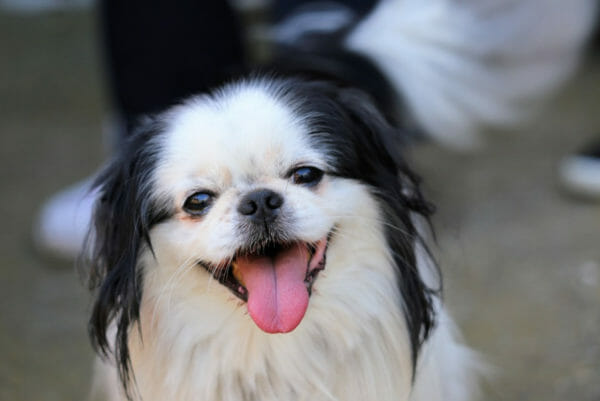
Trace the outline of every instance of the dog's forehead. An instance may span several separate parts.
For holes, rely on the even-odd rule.
[[[311,145],[306,124],[302,117],[296,114],[291,106],[259,85],[252,85],[232,87],[213,97],[199,97],[172,111],[169,127],[165,137],[163,162],[159,167],[159,181],[170,182],[187,179],[230,180],[263,176],[278,176],[295,164],[304,163],[324,164],[324,157]]]

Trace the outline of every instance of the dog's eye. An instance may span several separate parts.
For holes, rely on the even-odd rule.
[[[195,216],[199,216],[203,215],[207,213],[209,208],[213,204],[214,194],[207,192],[197,192],[187,198],[183,206],[184,211],[190,214]]]
[[[293,183],[298,184],[302,184],[308,186],[313,186],[319,183],[322,178],[324,173],[320,169],[313,167],[300,167],[292,172],[291,177]]]

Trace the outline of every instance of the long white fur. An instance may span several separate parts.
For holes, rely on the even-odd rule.
[[[546,96],[566,79],[577,64],[582,46],[591,29],[598,4],[598,0],[383,0],[369,16],[361,22],[348,38],[346,45],[370,58],[386,73],[412,114],[427,133],[443,143],[456,148],[472,147],[479,142],[478,131],[487,126],[511,126],[531,115]]]
[[[281,174],[296,162],[327,166],[327,150],[310,148],[303,120],[271,94],[264,81],[229,88],[216,99],[198,98],[172,112],[154,182],[158,192],[154,195],[180,209],[186,195],[202,186],[221,194],[207,217],[193,221],[181,213],[150,231],[156,258],[146,251],[142,258],[144,277],[140,325],[130,331],[130,350],[135,381],[131,386],[143,401],[238,401],[246,398],[264,401],[298,400],[325,401],[467,401],[472,393],[474,359],[470,351],[455,340],[454,326],[438,301],[436,305],[440,319],[430,340],[424,344],[413,382],[410,345],[394,271],[377,202],[366,188],[357,181],[326,176],[315,191],[290,184]],[[244,305],[195,262],[200,259],[216,263],[239,246],[235,207],[241,195],[256,187],[273,188],[285,194],[284,213],[298,217],[289,229],[303,241],[317,241],[335,226],[335,235],[328,248],[326,269],[316,279],[306,316],[294,331],[284,334],[267,334],[261,331],[248,315]],[[116,370],[108,361],[99,365],[97,388],[103,389],[104,399],[111,401],[125,400],[117,385]],[[418,247],[420,269],[428,269],[426,254]]]

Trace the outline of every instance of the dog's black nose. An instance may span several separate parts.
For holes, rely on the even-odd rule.
[[[276,217],[284,201],[283,197],[279,194],[269,189],[259,189],[246,194],[241,200],[237,209],[239,213],[253,220],[260,221],[271,221]]]

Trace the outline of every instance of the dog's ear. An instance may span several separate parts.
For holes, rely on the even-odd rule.
[[[337,100],[344,108],[352,123],[345,134],[353,136],[349,143],[353,143],[356,148],[353,152],[358,159],[347,166],[359,169],[351,174],[370,185],[382,208],[387,240],[393,255],[397,269],[398,285],[403,298],[408,327],[411,337],[414,364],[421,344],[428,336],[434,324],[433,295],[440,290],[430,288],[418,271],[416,252],[417,245],[428,252],[415,223],[415,218],[418,214],[426,219],[433,213],[434,208],[423,196],[420,189],[420,179],[406,164],[403,157],[403,150],[406,141],[401,130],[391,125],[365,93],[354,89],[340,89],[337,94]],[[439,280],[439,272],[431,272],[437,275]]]
[[[375,187],[391,194],[404,209],[426,217],[431,215],[434,210],[433,205],[426,201],[420,189],[421,178],[411,170],[404,159],[404,151],[411,139],[401,128],[392,125],[383,115],[369,96],[360,90],[345,88],[337,90],[336,98],[338,103],[342,105],[351,123],[345,134],[353,137],[347,143],[355,147],[352,152],[345,152],[345,154],[355,154],[357,159],[349,165],[359,167],[361,174],[357,171],[351,175],[362,174],[360,178]]]
[[[149,119],[123,144],[117,155],[100,174],[95,183],[95,189],[98,193],[93,220],[84,257],[90,266],[89,275],[89,284],[91,289],[96,291],[96,297],[89,325],[89,331],[93,344],[98,352],[104,355],[113,352],[122,380],[126,386],[130,370],[129,350],[127,346],[128,330],[139,318],[143,270],[139,266],[139,257],[141,250],[145,247],[151,248],[149,233],[151,227],[165,217],[165,212],[159,208],[152,197],[152,175],[159,150],[158,141],[160,134],[163,130],[159,119]],[[107,339],[107,332],[113,325],[116,329],[116,338]]]

